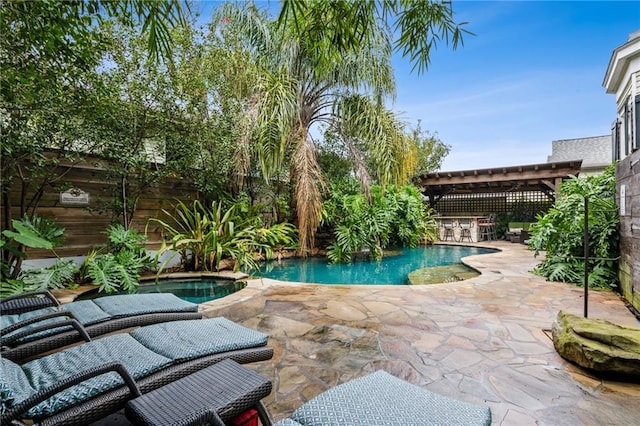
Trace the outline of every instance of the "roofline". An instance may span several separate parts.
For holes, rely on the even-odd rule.
[[[570,138],[553,140],[552,143],[554,142],[571,141],[577,140],[594,139],[602,138],[606,137],[611,138],[611,134],[604,134],[606,135],[591,136],[575,138]]]
[[[567,161],[544,163],[499,167],[480,169],[473,169],[454,171],[442,171],[430,173],[420,176],[421,180],[471,176],[490,175],[502,174],[512,172],[535,171],[542,170],[565,169],[575,169],[579,170],[582,164],[582,160],[569,160]]]
[[[611,94],[616,93],[621,81],[622,76],[627,68],[631,59],[636,56],[640,56],[640,49],[632,50],[623,54],[621,53],[635,44],[640,44],[640,37],[636,37],[632,38],[622,45],[614,49],[606,71],[604,79],[602,84],[606,91],[606,92]]]

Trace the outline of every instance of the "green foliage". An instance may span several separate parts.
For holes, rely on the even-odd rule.
[[[181,255],[184,268],[188,270],[219,270],[222,259],[229,258],[235,261],[234,269],[247,268],[258,269],[255,254],[260,253],[269,258],[273,255],[273,250],[286,247],[291,249],[295,244],[295,229],[291,224],[285,223],[274,225],[268,228],[262,227],[262,222],[258,212],[260,208],[249,206],[242,200],[225,210],[222,202],[212,202],[211,207],[206,207],[196,199],[190,206],[180,201],[175,207],[174,212],[162,210],[170,219],[166,221],[154,218],[149,221],[158,223],[169,237],[169,245],[165,242],[157,254],[157,258],[170,251],[175,252],[161,265],[160,270],[177,254]]]
[[[573,178],[563,182],[560,188],[560,194],[554,205],[547,214],[538,217],[538,221],[531,229],[530,245],[538,255],[541,250],[546,250],[546,257],[533,271],[554,281],[563,281],[582,285],[584,273],[584,197],[589,200],[588,224],[589,230],[589,257],[593,258],[589,265],[589,286],[600,288],[608,288],[617,284],[617,276],[618,264],[617,260],[619,237],[618,229],[619,218],[615,200],[615,172],[612,165],[602,175],[583,178]]]
[[[31,269],[23,271],[20,277],[24,284],[23,291],[36,291],[50,289],[60,289],[74,284],[74,278],[79,269],[73,260],[63,261],[59,259],[52,266],[36,269]]]
[[[53,220],[35,215],[31,219],[26,215],[20,220],[13,220],[12,225],[14,230],[6,229],[2,232],[2,238],[0,238],[0,248],[2,248],[2,263],[0,267],[0,276],[3,281],[9,279],[16,279],[21,271],[21,264],[22,260],[27,258],[24,248],[43,249],[50,250],[55,256],[54,247],[61,244],[64,238],[64,229],[55,223]]]
[[[48,289],[57,289],[74,282],[73,278],[77,268],[72,261],[63,262],[59,258],[53,266],[23,271],[21,267],[22,260],[27,258],[25,248],[50,250],[55,255],[54,247],[62,244],[64,237],[64,229],[49,218],[34,215],[31,219],[25,215],[20,221],[12,220],[14,231],[8,229],[3,231],[0,241],[0,247],[3,251],[3,261],[0,267],[1,274],[0,285],[0,293],[3,297],[24,292]]]
[[[437,49],[439,43],[451,44],[454,49],[463,42],[463,34],[472,34],[464,28],[465,22],[455,23],[452,2],[431,0],[409,0],[381,2],[340,0],[319,0],[314,2],[292,1],[284,1],[278,20],[279,25],[288,26],[300,36],[315,40],[323,40],[327,33],[332,35],[331,43],[336,46],[336,54],[347,55],[360,47],[369,40],[378,22],[393,28],[396,38],[394,42],[395,50],[410,58],[418,72],[426,72],[432,51]]]
[[[411,137],[415,143],[417,148],[417,166],[412,177],[414,179],[418,178],[422,175],[430,173],[440,169],[445,157],[449,154],[451,147],[438,138],[438,134],[423,130],[419,121],[416,128],[412,130]]]
[[[106,231],[108,242],[107,251],[114,253],[131,252],[139,255],[143,255],[143,251],[145,248],[146,237],[133,228],[125,229],[123,225],[118,224],[109,226]]]
[[[437,238],[437,229],[428,209],[423,205],[416,187],[406,186],[399,188],[391,185],[384,190],[378,186],[372,186],[371,202],[362,193],[346,193],[340,190],[348,187],[334,185],[330,199],[324,202],[325,223],[332,227],[335,240],[328,248],[327,255],[331,262],[351,262],[355,254],[364,252],[378,260],[382,258],[384,248],[391,246],[401,246],[416,247],[419,243],[432,243]]]
[[[152,266],[151,260],[144,252],[146,237],[134,229],[125,229],[123,225],[117,224],[108,227],[106,231],[108,242],[107,246],[100,250],[94,250],[87,256],[80,269],[81,279],[90,281],[94,285],[99,286],[99,292],[112,293],[122,290],[127,291],[133,291],[138,288],[140,275],[145,268]]]

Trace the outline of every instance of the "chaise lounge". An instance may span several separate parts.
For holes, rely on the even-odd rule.
[[[289,417],[278,422],[275,426],[387,426],[392,425],[403,426],[416,425],[425,426],[446,425],[487,426],[491,424],[491,412],[488,407],[468,403],[433,393],[395,377],[381,370],[329,389],[301,406]],[[272,426],[271,417],[261,400],[271,392],[271,382],[253,371],[245,368],[229,359],[221,362],[127,402],[125,414],[132,423],[141,426],[196,426],[204,423],[223,426],[230,417],[248,409],[254,409],[263,426]]]
[[[340,425],[361,426],[380,426],[387,425],[408,426],[412,425],[429,426],[443,425],[486,426],[491,425],[491,412],[489,407],[472,404],[434,393],[400,379],[381,370],[339,385],[324,392],[307,402],[293,412],[291,416],[274,424],[274,426],[336,426]]]
[[[19,365],[5,358],[1,358],[2,374],[0,382],[1,424],[9,424],[15,421],[29,420],[44,425],[56,424],[73,425],[88,424],[123,408],[128,400],[163,386],[226,359],[242,363],[266,360],[273,356],[273,349],[266,347],[268,336],[222,318],[207,319],[161,323],[139,328],[128,334],[116,334],[79,345]]]
[[[61,305],[57,301],[49,292],[50,296],[33,298],[54,301],[59,305],[10,314],[3,311],[0,320],[0,355],[14,361],[20,361],[77,342],[128,328],[170,321],[195,319],[199,319],[203,316],[198,312],[198,305],[183,300],[172,294],[166,293],[105,296],[91,300],[79,301]],[[38,305],[29,302],[29,306]]]

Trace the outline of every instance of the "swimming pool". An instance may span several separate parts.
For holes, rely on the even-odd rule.
[[[246,287],[246,282],[225,279],[203,278],[197,278],[193,279],[167,279],[159,280],[157,285],[154,281],[142,282],[135,293],[139,294],[158,293],[172,293],[184,300],[198,304],[221,298],[236,292]],[[81,300],[92,299],[96,297],[104,296],[103,292],[98,294],[97,289],[83,294],[76,299]],[[127,292],[120,292],[117,294],[130,294]]]
[[[381,262],[366,260],[359,260],[349,264],[329,264],[326,258],[313,257],[305,259],[297,258],[266,262],[262,265],[260,270],[251,275],[285,281],[326,284],[350,284],[373,285],[377,284],[398,285],[405,285],[410,284],[408,277],[411,272],[420,269],[439,266],[452,265],[461,265],[461,258],[472,255],[491,253],[499,250],[465,246],[437,245],[407,249],[399,249],[395,251],[386,252]]]

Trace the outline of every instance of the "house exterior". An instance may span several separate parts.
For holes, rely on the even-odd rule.
[[[582,164],[579,176],[587,176],[601,173],[612,163],[611,135],[600,136],[580,138],[557,140],[552,141],[552,153],[547,159],[547,163],[582,160]]]
[[[640,111],[640,29],[631,34],[626,43],[614,49],[605,76],[603,85],[607,93],[615,94],[617,109],[612,126],[612,158],[616,163],[616,196],[620,214],[620,272],[621,292],[636,310],[640,311]]]

